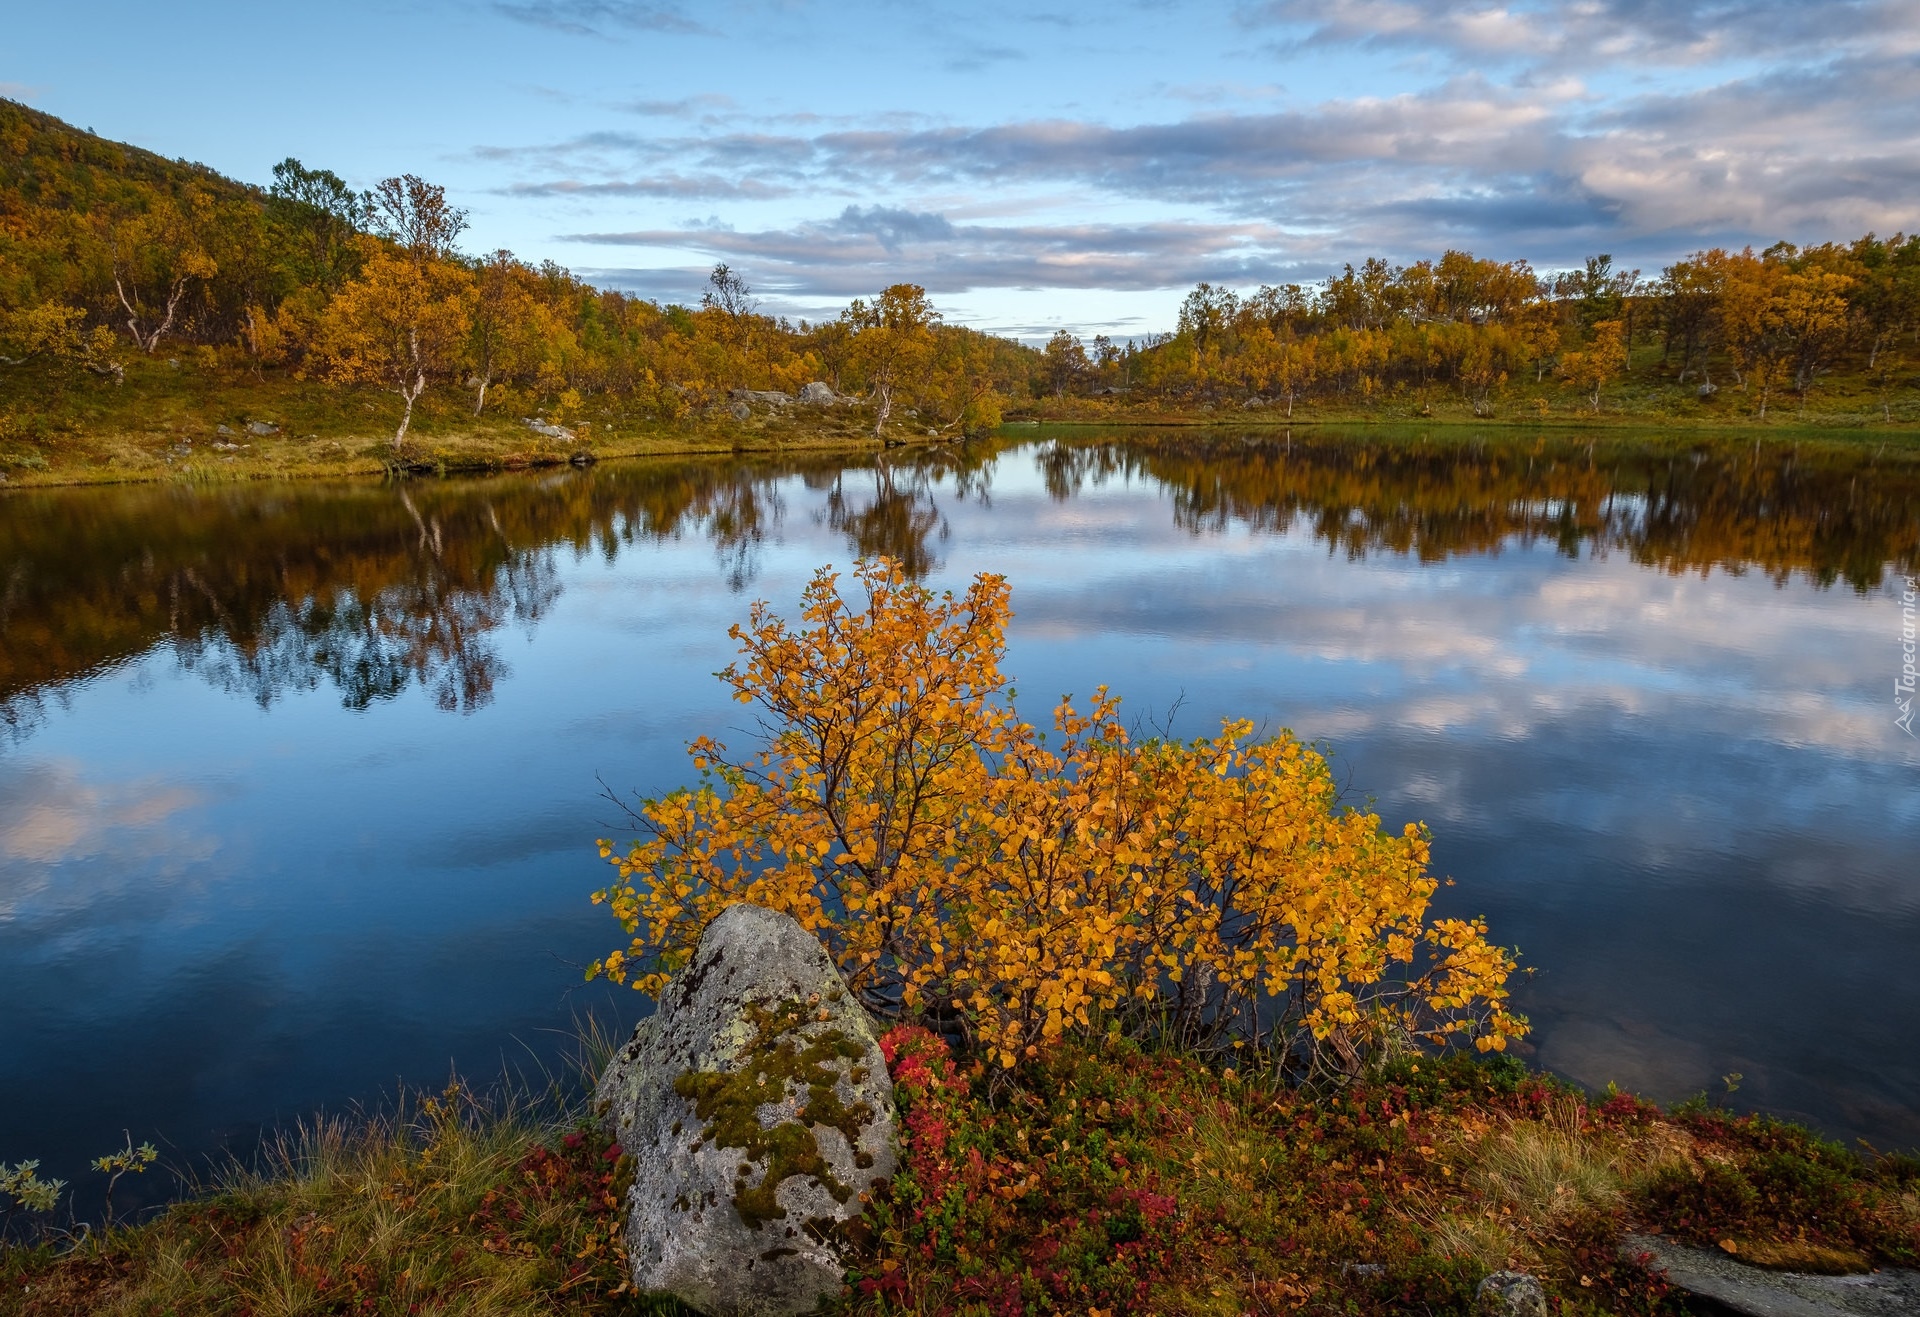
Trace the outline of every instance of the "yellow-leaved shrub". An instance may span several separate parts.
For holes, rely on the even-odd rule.
[[[1511,955],[1488,942],[1484,922],[1426,918],[1435,888],[1424,827],[1384,833],[1377,815],[1342,806],[1325,758],[1287,733],[1257,738],[1250,722],[1226,722],[1216,738],[1135,740],[1118,720],[1118,701],[1101,687],[1084,711],[1062,701],[1049,738],[1018,718],[1001,664],[1010,590],[1002,577],[980,574],[963,597],[936,596],[883,559],[856,567],[862,599],[850,604],[829,568],[817,573],[804,595],[803,626],[791,627],[761,602],[734,632],[744,660],[721,673],[741,703],[759,707],[764,743],[741,758],[706,736],[689,745],[702,784],[639,806],[645,837],[623,852],[599,843],[620,877],[593,898],[610,906],[632,941],[589,969],[655,995],[692,952],[708,920],[741,900],[788,912],[819,936],[869,1009],[954,1023],[1004,1067],[1076,1028],[1155,1028],[1195,1045],[1256,1047],[1299,1076],[1350,1075],[1383,1049],[1411,1040],[1499,1049],[1527,1027],[1507,1006]]]

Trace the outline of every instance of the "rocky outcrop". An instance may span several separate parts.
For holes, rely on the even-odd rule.
[[[1477,1317],[1548,1317],[1549,1309],[1544,1289],[1538,1280],[1529,1274],[1517,1271],[1501,1271],[1490,1274],[1481,1281],[1477,1289],[1475,1306]]]
[[[1716,1251],[1688,1246],[1652,1236],[1628,1235],[1620,1248],[1623,1256],[1646,1260],[1651,1269],[1664,1273],[1671,1284],[1689,1294],[1719,1304],[1725,1311],[1750,1317],[1905,1317],[1920,1313],[1920,1271],[1891,1269],[1855,1275],[1830,1276],[1763,1270]]]
[[[521,423],[536,433],[545,437],[572,441],[575,437],[574,431],[564,426],[549,423],[542,419],[530,418],[522,418]]]
[[[798,396],[798,401],[804,404],[817,406],[838,404],[852,400],[837,394],[826,382],[814,381],[803,387]]]
[[[729,907],[708,926],[694,956],[662,992],[656,1014],[642,1023],[602,1074],[595,1108],[636,1169],[627,1201],[627,1244],[634,1283],[642,1291],[669,1293],[714,1317],[802,1313],[840,1290],[844,1269],[840,1247],[873,1187],[892,1178],[897,1157],[891,1081],[867,1016],[843,983],[818,940],[787,915],[744,904]]]
[[[794,402],[794,397],[782,391],[739,389],[729,391],[729,398],[736,407],[745,404],[750,410],[755,407],[777,408],[788,406]]]

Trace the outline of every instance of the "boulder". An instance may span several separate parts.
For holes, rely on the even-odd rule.
[[[814,380],[802,388],[798,396],[798,402],[810,405],[831,405],[846,401],[824,382]]]
[[[803,1313],[841,1290],[845,1268],[840,1243],[864,1212],[870,1190],[892,1178],[897,1162],[892,1085],[871,1024],[815,937],[788,915],[738,903],[711,921],[690,961],[663,989],[656,1013],[640,1025],[601,1076],[595,1109],[636,1170],[627,1198],[626,1239],[633,1281],[641,1292],[666,1292],[714,1317]]]
[[[246,423],[246,430],[253,435],[263,437],[276,435],[280,433],[280,427],[275,424],[263,421],[253,420]]]
[[[1920,1312],[1920,1270],[1892,1268],[1855,1275],[1822,1275],[1764,1270],[1741,1262],[1723,1252],[1694,1247],[1654,1236],[1627,1235],[1620,1248],[1623,1257],[1644,1262],[1680,1290],[1742,1317],[1889,1317]]]
[[[730,414],[738,421],[748,421],[752,415],[752,407],[745,399],[734,399],[730,404]]]
[[[1548,1317],[1549,1310],[1546,1295],[1539,1281],[1527,1273],[1516,1271],[1501,1271],[1490,1274],[1481,1281],[1476,1291],[1475,1307],[1478,1317]]]
[[[549,438],[571,440],[575,438],[574,431],[564,426],[548,423],[542,419],[530,418],[523,418],[521,423],[536,433]]]
[[[790,405],[794,400],[792,396],[782,391],[764,390],[735,389],[730,391],[729,396],[736,406],[743,403],[750,407],[759,406],[774,408]]]

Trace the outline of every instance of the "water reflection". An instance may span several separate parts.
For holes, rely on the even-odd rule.
[[[917,578],[937,568],[951,529],[942,501],[986,503],[1004,444],[978,444],[857,465],[835,460],[644,463],[546,477],[320,489],[63,491],[10,497],[0,529],[0,720],[18,730],[32,725],[48,692],[163,645],[216,686],[266,705],[285,693],[327,683],[355,710],[419,684],[448,712],[483,707],[506,672],[493,640],[503,626],[535,626],[560,593],[555,553],[596,551],[610,561],[625,547],[697,537],[711,543],[729,590],[744,591],[755,581],[761,548],[788,515],[779,484],[792,476],[822,496],[818,517],[856,554],[894,556]],[[1274,438],[1051,439],[1032,451],[1048,492],[1058,502],[1109,482],[1148,481],[1170,497],[1174,524],[1196,535],[1217,535],[1233,523],[1269,533],[1297,527],[1352,559],[1383,551],[1433,562],[1547,542],[1569,557],[1618,552],[1665,571],[1755,570],[1868,592],[1920,558],[1920,472],[1912,461],[1884,465],[1860,447],[1654,447],[1618,440],[1358,444],[1340,435]]]
[[[1182,705],[1180,735],[1233,713],[1331,740],[1348,781],[1392,820],[1426,819],[1460,914],[1482,913],[1543,972],[1522,989],[1543,1061],[1588,1084],[1617,1079],[1671,1098],[1743,1070],[1741,1098],[1889,1143],[1920,1143],[1920,1063],[1887,1044],[1920,1033],[1920,997],[1906,963],[1919,936],[1920,759],[1891,728],[1889,573],[1916,571],[1920,463],[1859,448],[1576,437],[1512,443],[1319,435],[1073,434],[852,462],[823,457],[648,461],[532,477],[358,485],[17,492],[0,501],[0,702],[16,732],[0,741],[0,999],[0,1160],[39,1155],[64,1175],[132,1129],[192,1151],[256,1126],[462,1069],[487,1073],[521,1048],[547,1059],[575,1010],[633,1010],[629,1000],[578,993],[578,964],[607,948],[604,916],[581,899],[602,877],[589,841],[620,826],[597,801],[600,782],[657,792],[684,779],[684,739],[738,724],[713,672],[731,657],[725,631],[758,595],[789,608],[814,566],[884,551],[943,589],[982,569],[1008,574],[1015,587],[1010,669],[1038,700],[1108,680],[1136,714]]]
[[[969,498],[987,452],[954,451],[848,469],[838,460],[803,463],[652,463],[528,480],[510,479],[286,489],[60,491],[12,498],[0,530],[0,559],[9,564],[0,601],[0,720],[20,732],[39,720],[47,694],[164,645],[213,685],[266,706],[288,693],[327,684],[349,709],[363,709],[417,684],[445,711],[469,712],[488,703],[508,671],[493,642],[501,627],[537,625],[560,593],[556,554],[596,551],[610,563],[622,549],[695,537],[711,542],[729,590],[744,591],[756,576],[759,549],[787,514],[778,484],[794,474],[825,495],[823,518],[859,555],[891,554],[919,577],[936,566],[944,523],[935,482],[944,473],[963,477],[952,497]]]

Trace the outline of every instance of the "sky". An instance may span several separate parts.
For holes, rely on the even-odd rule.
[[[1121,338],[1170,329],[1182,294],[1200,279],[1236,287],[1319,280],[1373,254],[1404,263],[1454,248],[1558,270],[1601,251],[1647,273],[1704,246],[1813,242],[1920,228],[1920,0],[1248,0],[1244,3],[801,0],[449,0],[289,6],[210,2],[57,4],[16,0],[0,41],[0,93],[111,137],[262,184],[287,155],[362,186],[408,171],[442,184],[472,218],[465,246],[560,262],[592,281],[667,301],[693,302],[716,261],[743,274],[767,312],[818,319],[895,281],[920,282],[951,321],[1031,339],[1062,329]]]

